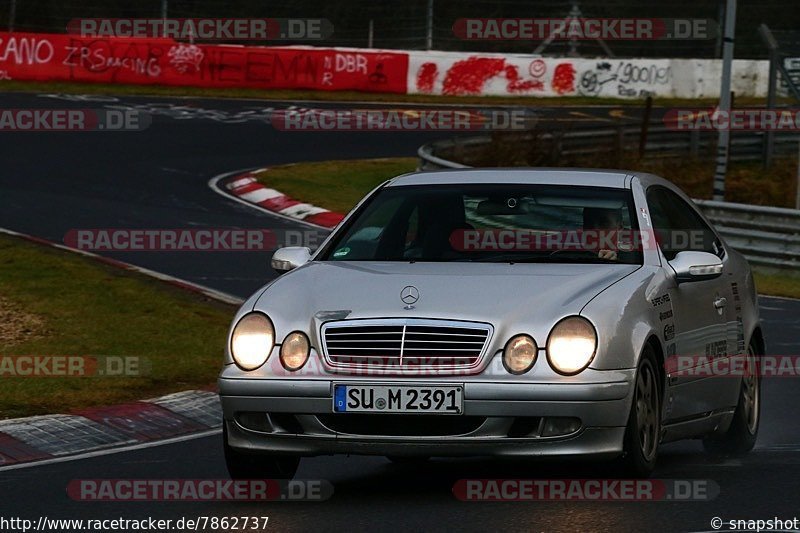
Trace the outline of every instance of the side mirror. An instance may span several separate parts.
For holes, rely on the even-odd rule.
[[[723,265],[719,257],[711,253],[699,251],[684,251],[678,253],[674,259],[668,262],[676,274],[677,283],[700,281],[712,279],[719,277],[722,273]]]
[[[309,248],[305,247],[284,247],[275,251],[271,260],[271,267],[279,273],[287,272],[300,266],[308,262],[311,256],[311,252]]]

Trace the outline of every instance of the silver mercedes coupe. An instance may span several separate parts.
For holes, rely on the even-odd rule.
[[[754,447],[760,420],[760,379],[757,372],[737,372],[730,369],[753,368],[765,349],[752,273],[744,257],[729,247],[685,193],[660,177],[633,172],[568,169],[473,169],[408,174],[387,181],[368,194],[313,253],[307,248],[282,248],[273,253],[272,268],[285,273],[254,293],[234,316],[218,386],[224,414],[224,445],[228,469],[233,478],[292,478],[303,456],[342,454],[384,455],[395,461],[418,460],[434,456],[601,457],[618,460],[630,475],[646,476],[655,468],[660,443],[698,437],[710,452],[744,453]]]

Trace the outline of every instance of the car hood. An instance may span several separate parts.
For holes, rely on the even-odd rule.
[[[419,263],[380,262],[312,262],[279,278],[267,287],[253,307],[274,317],[277,313],[281,322],[307,322],[311,317],[317,323],[329,320],[383,317],[436,318],[489,322],[494,324],[542,319],[550,320],[579,312],[594,296],[618,280],[639,269],[640,265],[596,264]],[[408,286],[414,286],[419,292],[419,300],[409,309],[401,300],[401,291]]]

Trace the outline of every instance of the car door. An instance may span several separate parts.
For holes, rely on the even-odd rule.
[[[730,280],[731,274],[725,251],[715,233],[684,199],[664,186],[651,186],[647,192],[647,200],[654,229],[657,235],[664,268],[668,270],[668,277],[674,279],[674,273],[668,263],[681,251],[705,251],[717,255],[723,261],[723,273],[719,278],[703,281],[678,283],[673,281],[668,291],[671,308],[658,313],[667,356],[676,355],[684,367],[686,362],[696,362],[690,372],[676,373],[669,377],[670,393],[667,399],[668,410],[666,420],[686,419],[726,407],[732,392],[735,397],[738,384],[731,379],[713,375],[717,367],[712,365],[713,360],[723,360],[731,351],[727,322],[732,300]]]

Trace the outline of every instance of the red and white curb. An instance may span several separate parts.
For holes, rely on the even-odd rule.
[[[232,195],[248,203],[256,205],[269,211],[280,215],[326,228],[334,228],[344,218],[343,214],[335,212],[294,199],[277,190],[266,187],[259,183],[254,173],[259,171],[252,171],[233,176],[223,180],[222,187]]]
[[[177,393],[149,400],[113,406],[82,409],[71,414],[55,414],[0,421],[0,471],[17,467],[21,464],[32,462],[47,462],[56,459],[116,448],[134,446],[199,433],[216,433],[222,425],[222,414],[218,394],[208,391],[192,390]]]
[[[36,464],[57,461],[67,457],[96,453],[102,450],[125,449],[145,446],[150,443],[180,439],[185,436],[217,433],[222,424],[222,414],[218,396],[215,392],[200,390],[189,390],[153,399],[117,405],[83,409],[70,414],[54,414],[15,419],[0,420],[0,471],[17,468],[31,462]],[[111,266],[137,272],[217,301],[240,306],[243,299],[207,287],[144,268],[1,227],[0,233],[9,235],[39,244],[82,255]]]

